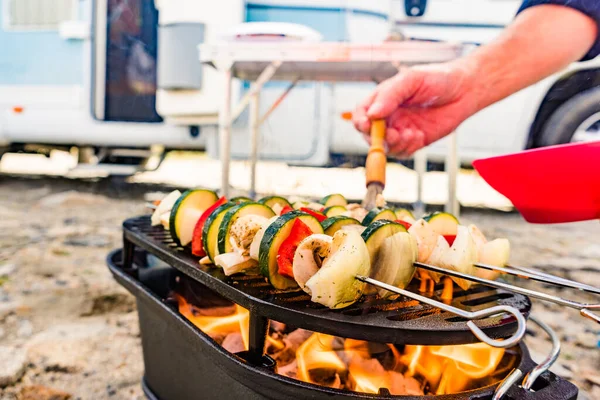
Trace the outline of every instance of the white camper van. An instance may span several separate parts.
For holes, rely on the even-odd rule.
[[[168,149],[204,149],[213,157],[218,157],[217,112],[222,96],[222,78],[220,73],[198,62],[198,44],[214,41],[222,32],[241,23],[258,21],[291,22],[304,25],[318,32],[325,41],[376,42],[384,40],[393,28],[407,38],[462,42],[478,45],[495,37],[513,17],[520,4],[519,0],[222,0],[218,2],[191,0],[0,0],[0,154],[11,151],[46,151],[51,148],[79,148],[82,162],[112,163],[138,161]],[[477,114],[459,127],[459,155],[465,164],[476,158],[564,142],[599,139],[600,115],[599,60],[572,64],[568,69]],[[351,125],[340,118],[342,112],[350,110],[373,89],[374,84],[326,83],[305,82],[298,85],[262,127],[260,157],[285,161],[292,164],[318,166],[327,165],[337,156],[366,154],[367,147]],[[234,124],[233,158],[247,158],[248,114],[242,113]],[[261,95],[261,107],[268,107],[281,92],[283,83],[268,83]],[[441,160],[445,153],[444,140],[429,147],[429,158]],[[249,86],[246,82],[236,81],[232,96],[239,98]]]

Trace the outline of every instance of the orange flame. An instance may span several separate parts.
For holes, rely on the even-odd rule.
[[[494,348],[484,343],[449,346],[406,346],[404,355],[400,359],[408,365],[407,376],[420,376],[425,379],[436,394],[448,394],[460,392],[467,389],[472,381],[489,375],[495,371],[504,354],[504,349]]]
[[[178,302],[179,312],[197,327],[209,336],[215,334],[221,334],[240,333],[246,351],[249,347],[249,311],[242,307],[236,304],[234,313],[229,315],[221,316],[209,316],[199,315],[195,306],[187,302],[185,298],[179,294],[175,294]],[[278,341],[267,335],[268,343],[280,349],[284,346]]]
[[[334,337],[332,336],[320,333],[314,333],[299,347],[296,353],[297,366],[298,366],[297,376],[300,380],[311,383],[315,383],[310,376],[309,371],[315,369],[330,369],[339,372],[346,371],[346,365],[337,355],[333,350],[333,343]]]
[[[343,346],[335,346],[342,343],[339,338],[321,333],[314,333],[296,350],[297,379],[314,384],[324,384],[332,387],[349,389],[359,392],[377,394],[383,388],[388,389],[392,395],[422,395],[425,382],[430,392],[437,395],[458,393],[472,388],[474,382],[491,374],[495,371],[503,357],[505,350],[491,347],[484,343],[450,346],[421,346],[407,345],[401,353],[394,345],[379,345],[383,351],[392,353],[393,363],[388,359],[385,369],[377,359],[372,356],[373,347],[368,342],[351,339],[343,339]],[[202,315],[199,309],[189,303],[181,295],[176,295],[180,313],[196,326],[209,335],[220,334],[241,333],[244,348],[248,351],[249,311],[236,304],[233,314],[217,316]],[[315,382],[310,372],[324,369],[335,376],[335,380],[329,383]],[[281,342],[268,335],[268,343],[281,351],[286,346]],[[341,382],[340,377],[346,379],[345,384]]]

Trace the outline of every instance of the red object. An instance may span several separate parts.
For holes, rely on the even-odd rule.
[[[296,250],[301,241],[312,234],[312,230],[297,217],[294,221],[290,234],[282,243],[278,251],[277,257],[278,271],[279,274],[294,279],[293,270],[293,259]]]
[[[411,223],[401,220],[396,220],[395,222],[400,224],[402,225],[408,230],[412,225]]]
[[[294,211],[294,210],[291,206],[287,205],[283,207],[280,213],[280,215],[283,215],[289,212]]]
[[[525,151],[518,153],[477,160],[473,164],[476,169],[486,182],[509,199],[529,223],[560,223],[600,219],[600,141],[590,142],[559,145]]]
[[[196,256],[203,257],[207,255],[204,249],[202,241],[202,233],[204,225],[206,221],[212,212],[221,205],[225,203],[227,198],[221,197],[201,215],[195,226],[192,238],[192,254]]]
[[[443,235],[443,236],[446,240],[450,246],[452,246],[456,238],[456,235]]]
[[[320,222],[323,222],[326,218],[327,220],[327,216],[321,213],[308,208],[303,207],[299,209],[302,211],[313,216],[314,217]]]

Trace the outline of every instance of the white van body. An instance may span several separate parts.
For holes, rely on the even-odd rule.
[[[296,22],[318,31],[326,41],[379,42],[388,37],[391,25],[409,38],[459,42],[478,45],[492,41],[513,18],[521,2],[516,0],[428,0],[423,17],[407,17],[404,1],[332,0],[222,0],[218,2],[190,0],[55,0],[51,8],[45,0],[0,0],[0,151],[21,151],[32,145],[92,148],[97,154],[103,149],[145,149],[159,144],[168,149],[199,149],[218,157],[217,110],[223,95],[223,81],[218,71],[198,63],[197,44],[215,40],[223,32],[237,24],[255,21]],[[323,166],[331,163],[332,155],[365,155],[367,147],[350,123],[339,118],[342,112],[351,110],[374,88],[374,84],[302,82],[295,88],[261,129],[260,159],[280,160],[297,165]],[[596,80],[599,61],[579,63],[478,113],[459,127],[459,156],[465,164],[477,158],[518,151],[534,145],[546,119],[562,104],[580,92],[600,85]],[[249,151],[247,111],[234,122],[232,149],[233,158],[246,158]],[[287,83],[274,81],[264,88],[260,101],[260,107],[264,112],[286,87]],[[429,158],[441,161],[446,153],[443,139],[428,148]],[[239,99],[248,87],[248,82],[236,81],[232,98]],[[575,76],[574,84],[563,86]]]

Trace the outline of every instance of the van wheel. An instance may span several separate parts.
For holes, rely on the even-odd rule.
[[[545,123],[543,128],[536,141],[536,147],[541,147],[574,142],[591,141],[600,139],[600,87],[595,87],[582,92],[574,96],[559,107],[550,117]]]

